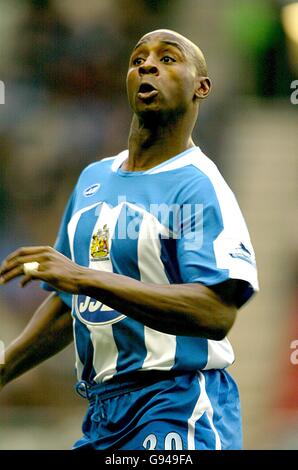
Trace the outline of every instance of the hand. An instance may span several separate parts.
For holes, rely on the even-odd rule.
[[[50,284],[59,290],[75,294],[79,293],[79,280],[87,268],[78,265],[51,247],[39,246],[41,247],[29,247],[21,248],[10,254],[3,262],[0,268],[0,284],[6,283],[15,278],[23,275],[20,285],[23,287],[31,281],[35,279],[42,280]],[[31,271],[29,274],[24,274],[23,267],[23,263],[38,262],[39,264],[38,270]]]

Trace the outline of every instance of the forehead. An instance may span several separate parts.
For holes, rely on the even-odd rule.
[[[137,43],[134,50],[143,45],[149,45],[147,46],[155,45],[157,46],[167,44],[174,47],[178,48],[182,53],[187,53],[187,46],[183,38],[177,35],[172,33],[162,32],[152,32],[154,33],[149,33],[143,36]]]

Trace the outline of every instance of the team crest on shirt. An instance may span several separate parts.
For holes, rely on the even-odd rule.
[[[109,229],[106,223],[103,227],[98,229],[96,233],[93,233],[90,248],[90,253],[91,261],[101,261],[109,259],[110,250]]]

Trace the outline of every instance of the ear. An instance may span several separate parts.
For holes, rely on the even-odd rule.
[[[203,99],[207,98],[211,90],[212,86],[211,79],[210,81],[209,77],[198,77],[198,82],[197,87],[195,90],[194,98],[199,99]]]

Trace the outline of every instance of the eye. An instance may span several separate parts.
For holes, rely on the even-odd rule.
[[[165,63],[176,62],[176,61],[173,57],[166,55],[162,57],[161,60],[162,61]]]
[[[139,57],[135,58],[133,61],[133,65],[141,65],[143,63],[144,59]]]

